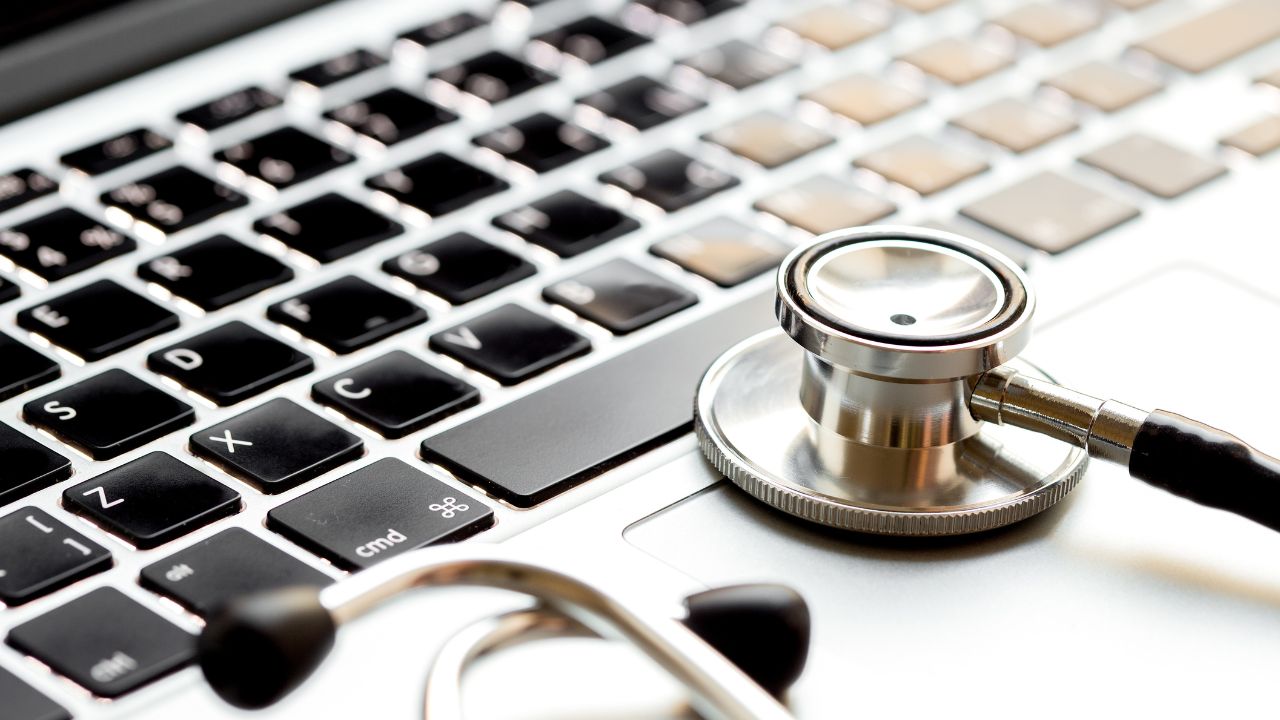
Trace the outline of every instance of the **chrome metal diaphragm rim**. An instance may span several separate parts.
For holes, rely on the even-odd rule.
[[[702,379],[695,404],[695,430],[703,453],[718,471],[757,499],[792,515],[830,527],[886,535],[919,536],[955,535],[989,530],[1029,518],[1061,501],[1075,486],[1087,467],[1087,454],[1080,449],[1029,431],[985,423],[977,434],[953,445],[931,448],[894,448],[859,444],[823,429],[802,410],[798,393],[804,351],[780,330],[770,330],[743,341],[715,362]],[[1024,362],[1024,370],[1044,375]]]

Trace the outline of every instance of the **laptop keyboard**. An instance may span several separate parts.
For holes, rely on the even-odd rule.
[[[1040,55],[1084,40],[1158,0],[1035,2],[986,17],[967,7],[972,33],[951,22],[886,57],[882,71],[830,72],[862,44],[959,0],[901,0],[897,3],[753,4],[730,0],[636,0],[583,9],[553,0],[424,19],[386,47],[350,48],[173,112],[172,123],[103,130],[101,141],[64,151],[60,167],[0,167],[0,301],[16,311],[14,324],[0,328],[0,398],[22,406],[0,428],[0,601],[14,607],[45,598],[42,613],[9,630],[7,643],[102,698],[123,695],[190,661],[189,635],[136,598],[143,588],[201,616],[230,594],[294,581],[317,584],[415,547],[474,537],[689,429],[689,390],[718,350],[755,328],[769,293],[734,289],[771,271],[800,237],[879,220],[1006,166],[1022,167],[995,191],[962,204],[958,213],[1024,254],[1064,252],[1142,214],[1141,202],[1033,158],[1101,115],[1117,113],[1280,37],[1278,0],[1236,0],[1210,10],[1184,9],[1179,24],[1067,70],[1042,71]],[[1080,164],[1160,200],[1176,199],[1228,171],[1218,157],[1131,131],[1078,156]],[[1221,143],[1259,157],[1280,149],[1280,115],[1248,119]],[[144,551],[147,564],[127,596],[110,586],[79,594],[65,588]],[[843,138],[925,112],[941,127],[852,151]],[[1013,69],[1036,76],[1023,94],[958,105],[954,99]],[[700,50],[679,40],[700,23],[719,23],[714,43]],[[111,616],[116,630],[71,644],[58,638]],[[183,548],[177,540],[248,513],[254,532],[226,526]],[[412,437],[418,456],[384,457],[382,441]],[[792,172],[800,158],[840,157],[823,172]],[[433,224],[468,212],[478,220],[464,229],[435,231]],[[97,201],[69,202],[68,184],[96,187]],[[145,360],[120,366],[113,356],[144,343]],[[518,117],[502,109],[540,92],[539,100]],[[61,483],[58,496],[20,507],[32,494]],[[741,301],[706,310],[707,299],[731,292]],[[157,440],[189,433],[179,452]],[[1280,88],[1280,69],[1252,80]],[[59,385],[62,366],[89,369]]]

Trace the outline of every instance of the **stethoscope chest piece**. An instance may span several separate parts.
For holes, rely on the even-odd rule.
[[[977,420],[968,408],[976,379],[998,366],[1015,367],[1021,375],[1049,379],[1029,364],[1013,360],[1028,341],[1034,298],[1020,269],[1010,260],[982,246],[952,234],[914,228],[874,227],[830,234],[792,252],[779,270],[777,312],[782,327],[752,337],[726,352],[705,374],[697,395],[695,424],[701,447],[712,464],[730,480],[763,502],[804,519],[839,528],[892,535],[948,535],[981,531],[1019,521],[1053,506],[1075,486],[1087,465],[1087,452],[1036,432]]]

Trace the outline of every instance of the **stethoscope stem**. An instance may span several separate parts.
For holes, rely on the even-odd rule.
[[[738,668],[678,621],[638,609],[576,578],[517,558],[498,549],[462,548],[438,548],[393,558],[322,591],[319,598],[337,626],[346,624],[406,590],[428,586],[486,586],[529,594],[602,637],[629,640],[689,688],[694,706],[704,716],[736,720],[790,720],[788,710]]]
[[[1260,452],[1229,433],[1162,409],[1149,412],[1112,400],[1103,400],[1019,373],[1016,369],[1002,366],[982,374],[974,383],[968,408],[978,420],[1020,427],[1049,435],[1087,449],[1090,455],[1126,465],[1131,476],[1195,502],[1238,514],[1280,531],[1280,460]]]

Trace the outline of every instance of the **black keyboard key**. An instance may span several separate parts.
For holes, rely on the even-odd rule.
[[[86,361],[98,360],[178,327],[180,322],[175,314],[109,280],[99,280],[53,299],[41,305],[19,312],[16,319],[19,326],[43,337]]]
[[[589,199],[569,190],[563,190],[551,196],[500,215],[492,221],[495,226],[516,234],[526,241],[545,247],[563,257],[571,257],[592,249],[639,228],[639,222],[618,210]]]
[[[18,605],[50,593],[83,578],[111,568],[112,561],[110,552],[36,507],[23,507],[0,519],[0,600],[9,606]]]
[[[278,260],[224,235],[217,235],[155,258],[137,268],[138,276],[195,305],[208,312],[226,307],[272,287],[293,279],[294,272]]]
[[[286,344],[240,321],[232,321],[149,355],[147,359],[148,369],[171,378],[190,390],[221,406],[232,405],[311,371],[315,366],[310,357]]]
[[[461,12],[405,33],[399,36],[426,48],[436,44],[456,37],[468,31],[486,25],[486,20],[470,12]]]
[[[270,237],[322,263],[326,263],[343,258],[401,233],[403,229],[401,225],[370,209],[341,195],[329,193],[261,219],[254,223],[254,230]]]
[[[283,99],[273,93],[256,86],[250,86],[189,109],[178,114],[176,119],[207,132],[216,130],[281,104]]]
[[[159,451],[150,453],[117,468],[65,490],[62,496],[63,506],[70,511],[82,515],[141,549],[150,549],[175,539],[221,518],[238,512],[241,504],[238,493],[168,454]]]
[[[305,564],[242,528],[230,528],[142,569],[140,573],[140,584],[153,591],[168,596],[196,614],[205,617],[229,600],[238,596],[296,586],[323,587],[334,582],[327,575]]]
[[[0,400],[5,400],[32,388],[49,382],[59,377],[61,373],[58,364],[40,353],[5,335],[0,334]]]
[[[100,199],[106,205],[117,207],[137,220],[166,233],[176,232],[246,204],[247,198],[230,188],[184,167],[178,166],[118,188],[102,195]]]
[[[357,49],[335,57],[323,62],[301,69],[290,74],[290,79],[319,88],[324,88],[373,68],[386,64],[386,59],[365,49]]]
[[[543,295],[546,300],[563,305],[584,318],[606,328],[615,334],[625,334],[644,327],[696,303],[696,295],[625,259],[617,259],[556,283],[545,289]]]
[[[114,257],[133,251],[137,247],[134,240],[72,209],[61,208],[48,214],[25,222],[6,230],[0,231],[0,255],[48,282],[56,281],[85,270]]]
[[[482,170],[442,153],[437,153],[371,178],[365,183],[368,187],[385,193],[400,202],[418,209],[432,217],[455,211],[509,187],[508,183]]]
[[[72,476],[71,463],[67,458],[12,428],[0,422],[0,507]]]
[[[0,304],[19,298],[21,295],[21,290],[16,284],[3,278],[0,278]]]
[[[572,124],[545,113],[539,113],[527,118],[477,137],[472,141],[477,145],[487,148],[538,173],[547,172],[609,146],[608,142]]]
[[[114,588],[101,587],[12,629],[7,638],[8,644],[37,659],[100,697],[116,698],[187,665],[194,657],[195,645],[193,636]]]
[[[58,188],[58,183],[42,173],[29,168],[22,168],[0,175],[0,213],[55,192]]]
[[[586,338],[550,319],[520,306],[509,304],[432,336],[429,341],[431,349],[454,358],[469,366],[494,378],[504,385],[512,385],[526,380],[568,360],[588,353],[592,345]]]
[[[554,79],[551,75],[508,55],[495,51],[489,51],[452,67],[436,72],[431,76],[489,103],[495,103],[523,93]]]
[[[0,666],[0,698],[4,698],[4,720],[71,720],[71,715],[63,708]]]
[[[493,525],[493,511],[478,500],[437,480],[397,459],[387,458],[365,467],[274,509],[268,515],[268,527],[325,556],[346,569],[360,569],[416,548],[464,539]]]
[[[390,88],[327,112],[325,117],[347,126],[351,130],[386,146],[417,135],[457,119],[456,115],[434,104],[396,88]]]
[[[267,311],[268,318],[293,329],[338,354],[350,353],[426,321],[427,313],[405,298],[381,289],[360,278],[346,276],[269,307]]]
[[[353,157],[345,151],[293,127],[284,127],[247,141],[229,147],[214,154],[215,159],[225,163],[276,188],[285,188],[305,181],[352,161]]]
[[[61,162],[88,175],[99,175],[170,147],[173,143],[167,138],[152,131],[140,128],[95,143],[62,156]]]
[[[692,24],[726,11],[740,6],[744,0],[636,0],[637,5],[648,8],[653,11],[671,18],[684,24]]]
[[[454,305],[463,304],[535,274],[536,270],[531,263],[511,253],[466,233],[456,233],[388,260],[382,266],[384,271],[406,280],[421,289],[439,296]]]
[[[400,438],[478,402],[480,393],[473,387],[402,351],[395,351],[313,385],[312,398],[341,412],[345,415],[389,438]]]
[[[622,82],[577,100],[579,103],[640,130],[645,130],[704,107],[704,102],[690,95],[647,77],[640,76]]]
[[[120,369],[111,369],[23,405],[24,420],[74,446],[95,460],[107,460],[139,447],[172,431],[193,423],[196,415],[191,407]]]
[[[535,40],[545,43],[557,50],[587,63],[592,64],[605,60],[647,43],[648,39],[620,26],[596,16],[588,16],[538,36]]]
[[[567,378],[425,440],[422,445],[423,458],[446,467],[463,479],[518,507],[532,507],[644,451],[690,431],[694,393],[699,379],[713,360],[732,345],[754,333],[776,325],[772,310],[772,291],[714,313]],[[520,442],[493,442],[493,438],[512,438]],[[530,462],[530,452],[536,452],[537,462]]]
[[[601,181],[621,187],[640,199],[648,202],[668,212],[674,212],[705,199],[719,192],[737,185],[739,181],[727,173],[674,150],[664,150],[600,176]]]
[[[277,398],[224,422],[191,435],[190,446],[194,453],[270,494],[280,493],[361,457],[364,445],[360,438],[287,399]]]

